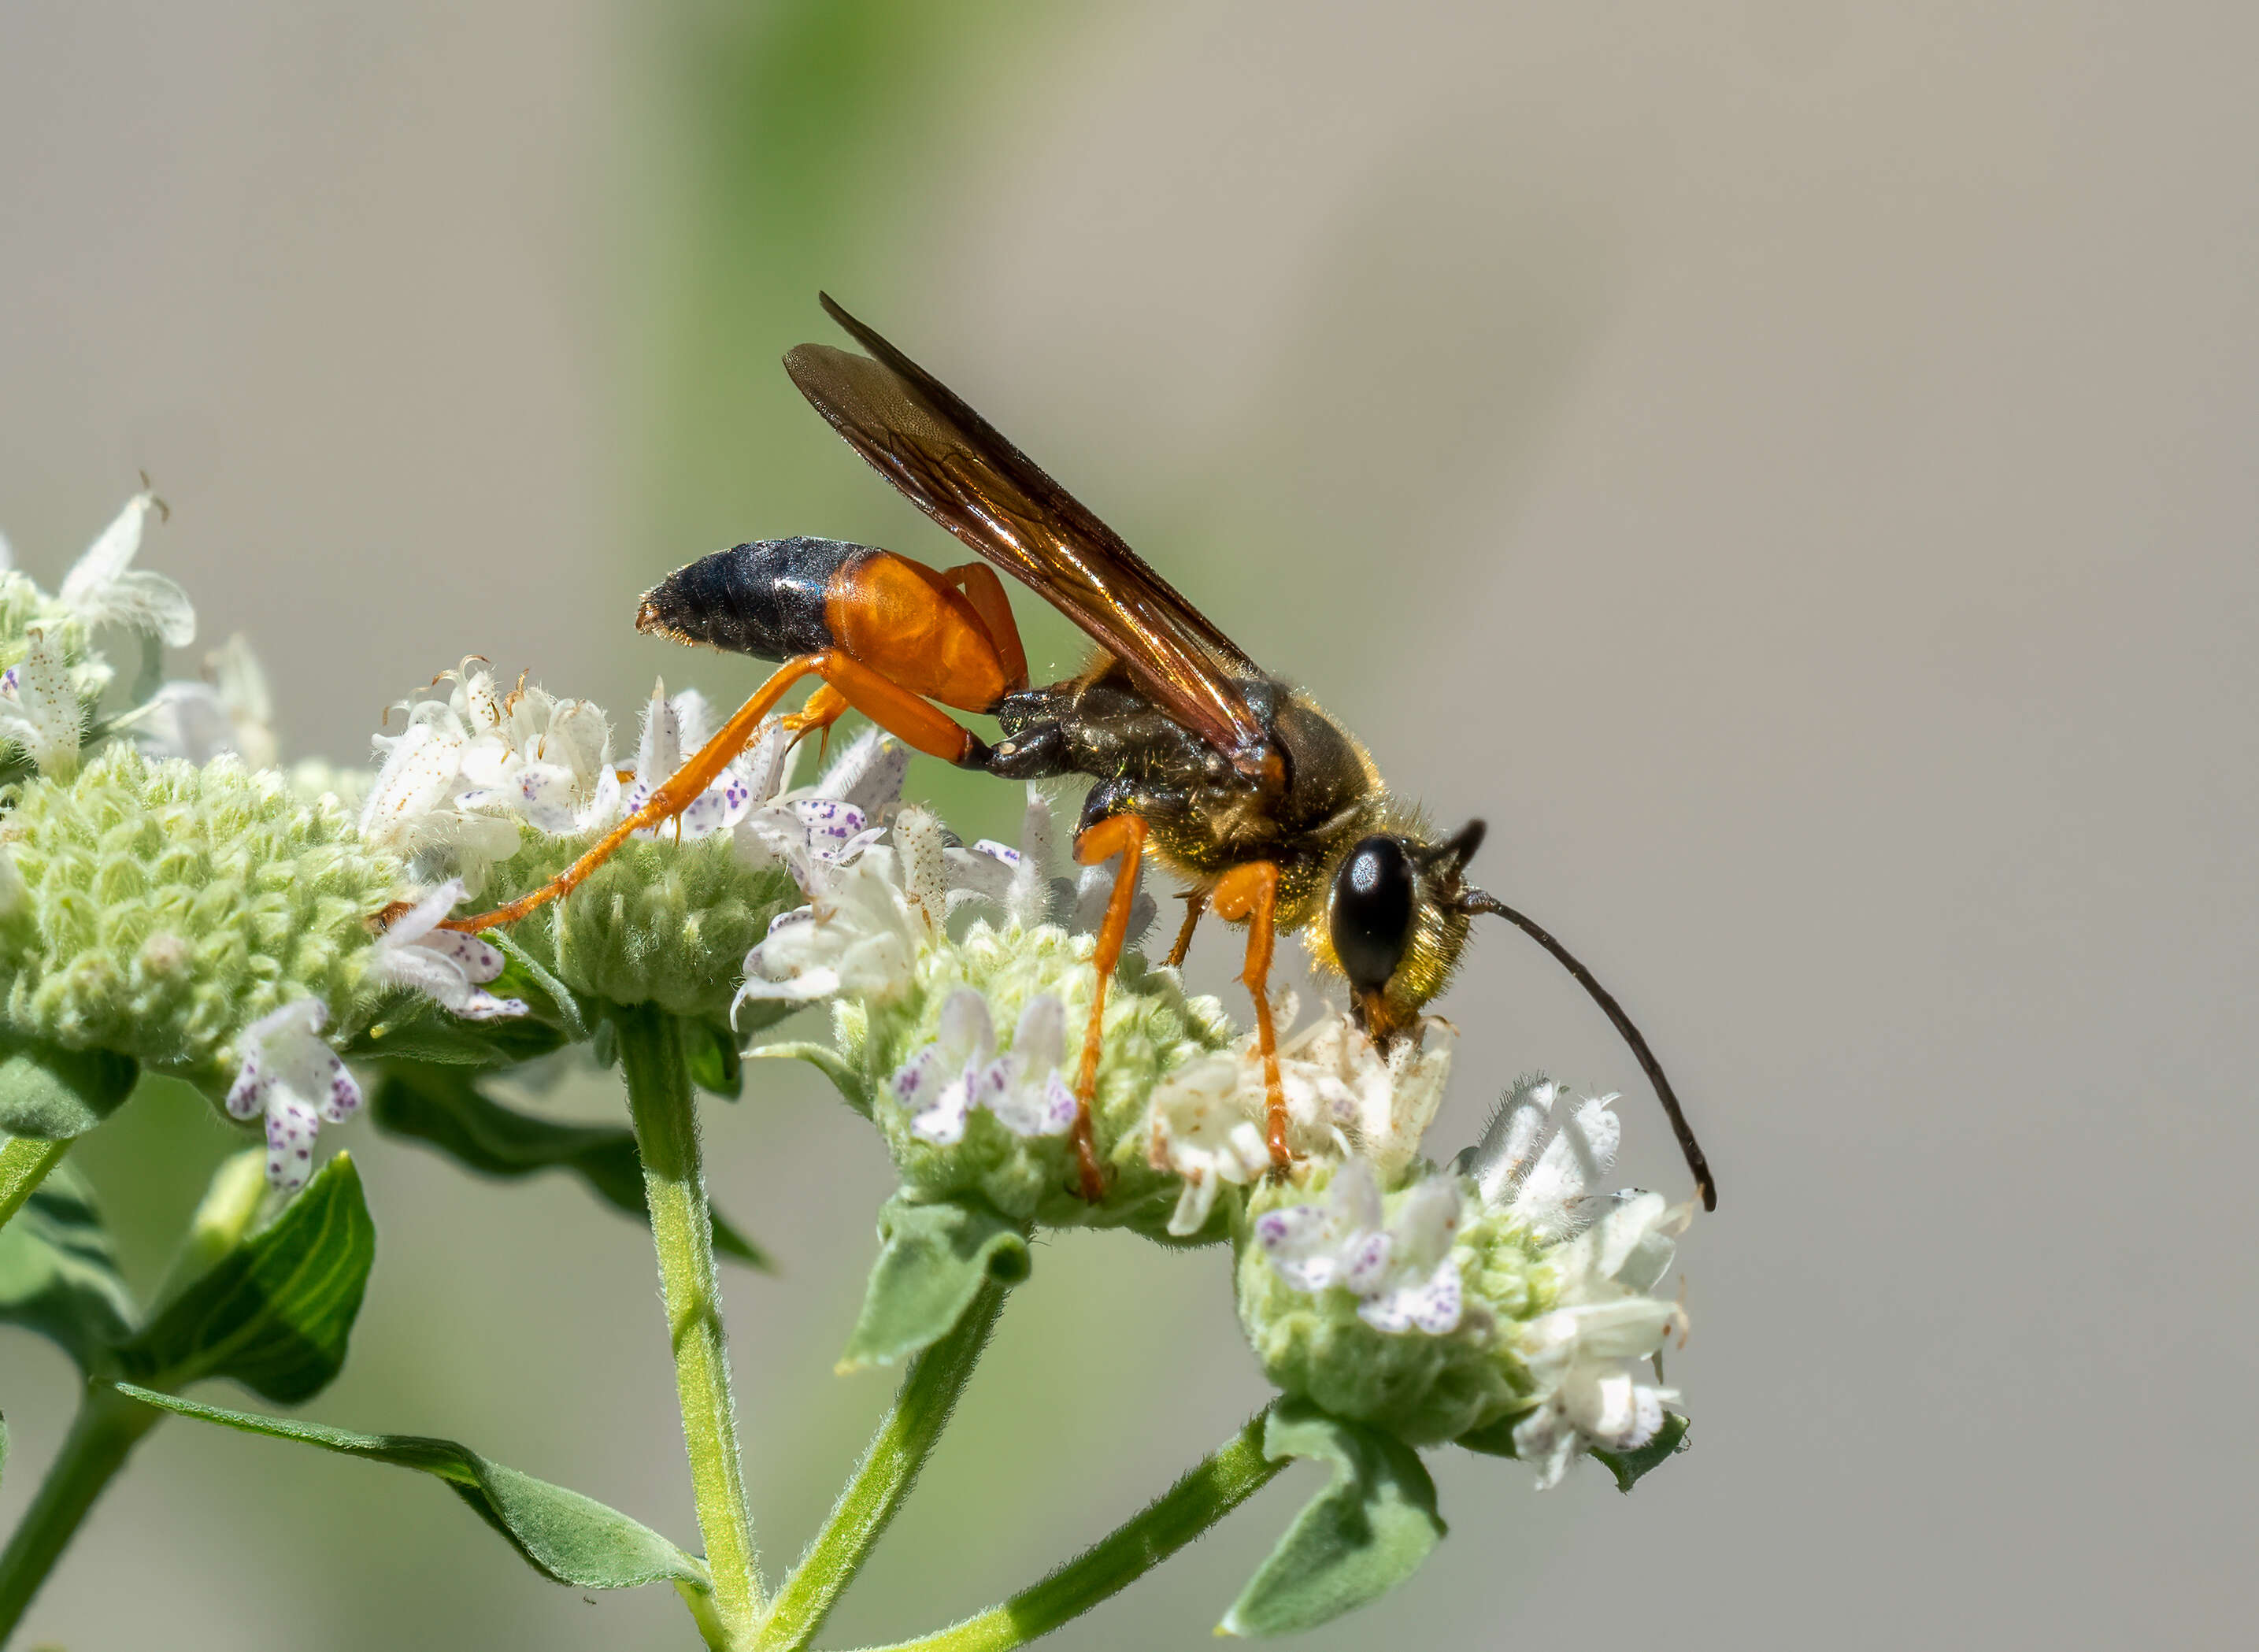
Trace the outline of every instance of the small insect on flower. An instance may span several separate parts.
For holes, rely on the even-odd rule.
[[[1021,781],[1076,774],[1090,778],[1074,845],[1080,864],[1116,865],[1098,939],[1078,1084],[1077,1190],[1094,1206],[1107,1196],[1092,1115],[1108,990],[1126,948],[1139,877],[1148,858],[1187,885],[1188,920],[1170,961],[1179,964],[1203,910],[1247,928],[1244,972],[1266,1083],[1265,1147],[1273,1170],[1288,1171],[1295,1154],[1268,993],[1276,935],[1303,933],[1315,964],[1346,979],[1358,1025],[1385,1049],[1407,1035],[1453,972],[1476,915],[1500,915],[1525,930],[1577,977],[1625,1037],[1657,1090],[1705,1203],[1715,1203],[1711,1172],[1657,1061],[1616,1000],[1546,932],[1465,879],[1485,831],[1480,821],[1443,835],[1387,788],[1357,737],[1284,679],[1261,667],[1088,510],[954,393],[825,296],[823,307],[868,354],[806,344],[787,354],[787,372],[820,414],[905,496],[985,559],[939,570],[880,548],[802,536],[742,544],[681,567],[645,595],[636,621],[644,632],[782,663],[723,728],[638,810],[545,887],[457,924],[471,930],[513,922],[575,887],[634,833],[691,808],[802,678],[821,683],[790,723],[801,730],[827,727],[852,707],[916,750],[963,767]],[[1034,685],[999,569],[1036,591],[1083,630],[1098,651],[1084,669],[1052,685]],[[942,709],[995,717],[1001,737],[992,745]]]

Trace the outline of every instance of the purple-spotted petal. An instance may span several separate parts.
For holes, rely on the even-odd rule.
[[[811,852],[829,858],[866,830],[867,822],[863,811],[852,804],[826,797],[798,800],[789,806],[806,830]]]
[[[500,950],[475,935],[453,930],[435,929],[416,943],[458,963],[469,980],[479,984],[495,979],[503,970],[506,959]]]
[[[268,1104],[266,1131],[268,1150],[267,1172],[270,1182],[286,1193],[296,1193],[310,1177],[311,1150],[318,1135],[319,1121],[313,1108],[292,1098],[278,1098]]]
[[[1359,1317],[1375,1328],[1389,1334],[1401,1334],[1415,1329],[1430,1335],[1446,1335],[1458,1328],[1463,1311],[1463,1291],[1457,1264],[1446,1259],[1428,1279],[1371,1298],[1358,1306]]]

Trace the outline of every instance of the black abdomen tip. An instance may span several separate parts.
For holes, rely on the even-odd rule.
[[[843,568],[874,551],[838,540],[799,537],[745,544],[704,557],[673,572],[645,595],[636,623],[638,630],[773,661],[822,652],[834,642],[825,615],[826,598]]]

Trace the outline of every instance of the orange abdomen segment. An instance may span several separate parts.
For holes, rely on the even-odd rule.
[[[844,561],[835,572],[824,593],[823,616],[836,646],[909,692],[962,710],[985,713],[1015,686],[997,645],[970,603],[930,568],[891,552],[874,550]]]

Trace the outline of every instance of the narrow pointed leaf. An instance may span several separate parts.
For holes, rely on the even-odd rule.
[[[95,1128],[128,1097],[139,1078],[138,1065],[132,1059],[102,1050],[72,1050],[9,1035],[0,1035],[0,1133],[47,1141],[68,1140]]]
[[[280,1404],[297,1404],[320,1392],[340,1370],[374,1255],[375,1235],[356,1168],[347,1154],[332,1158],[271,1225],[227,1253],[119,1351],[125,1372],[143,1383],[175,1388],[207,1378],[228,1378]]]
[[[62,1347],[83,1373],[93,1369],[105,1353],[130,1336],[138,1311],[117,1269],[111,1246],[86,1183],[66,1164],[54,1167],[0,1234],[0,1320],[44,1334]]]
[[[441,1479],[538,1571],[553,1581],[583,1588],[622,1588],[672,1579],[702,1591],[709,1584],[704,1565],[649,1527],[595,1500],[491,1461],[454,1441],[422,1436],[362,1434],[303,1421],[265,1416],[210,1406],[126,1384],[118,1384],[119,1393],[167,1411],[250,1433],[315,1446],[340,1455],[410,1469]]]
[[[1614,1474],[1620,1492],[1629,1493],[1641,1478],[1673,1456],[1689,1449],[1690,1421],[1684,1415],[1667,1413],[1664,1425],[1646,1445],[1624,1452],[1595,1449],[1589,1454]]]
[[[403,1063],[388,1065],[375,1093],[371,1116],[380,1129],[428,1143],[476,1173],[508,1180],[560,1169],[576,1175],[600,1198],[639,1221],[648,1222],[640,1158],[631,1130],[623,1128],[565,1124],[532,1117],[493,1102],[480,1091],[474,1075],[460,1068]],[[756,1243],[718,1214],[711,1214],[716,1252],[756,1268],[772,1271],[773,1263]]]
[[[898,1197],[883,1207],[879,1221],[882,1250],[870,1277],[861,1314],[837,1368],[843,1373],[870,1366],[895,1364],[930,1345],[951,1329],[976,1300],[983,1284],[991,1278],[1008,1286],[1025,1279],[1031,1265],[1027,1239],[1023,1229],[976,1198],[916,1204]]]
[[[1436,1512],[1434,1485],[1415,1451],[1389,1435],[1329,1416],[1308,1402],[1296,1400],[1279,1405],[1266,1420],[1263,1450],[1270,1459],[1291,1456],[1326,1461],[1335,1469],[1332,1483],[1303,1509],[1219,1626],[1219,1634],[1267,1637],[1313,1628],[1371,1601],[1416,1570],[1447,1530]]]

